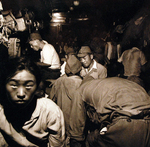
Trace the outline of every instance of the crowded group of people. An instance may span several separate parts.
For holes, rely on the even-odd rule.
[[[148,68],[148,63],[144,54],[140,49],[134,46],[130,49],[125,50],[122,54],[119,54],[115,51],[117,55],[115,59],[111,60],[111,53],[115,53],[113,48],[109,48],[107,43],[103,52],[104,62],[99,62],[98,58],[103,56],[96,55],[88,43],[81,44],[77,50],[72,46],[65,47],[65,52],[63,60],[60,57],[59,53],[55,50],[54,46],[42,39],[41,35],[37,31],[30,34],[28,43],[33,50],[40,51],[40,58],[38,62],[24,55],[19,57],[11,58],[1,64],[0,83],[1,81],[0,92],[0,146],[11,147],[30,146],[49,147],[135,147],[150,147],[150,141],[149,137],[150,133],[150,97],[148,93],[145,89],[144,83],[140,76],[141,72],[147,68]],[[114,74],[110,74],[110,69],[116,73]]]

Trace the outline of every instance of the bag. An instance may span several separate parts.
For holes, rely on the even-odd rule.
[[[4,19],[4,24],[3,22],[4,27],[8,27],[11,31],[17,31],[18,30],[17,27],[17,23],[14,16],[13,16],[12,12],[9,12],[5,15],[3,15]]]
[[[25,31],[26,30],[26,26],[25,23],[24,18],[18,18],[16,19],[17,25],[17,30],[20,31]]]
[[[21,17],[16,19],[14,15],[13,15],[11,11],[9,11],[6,15],[2,15],[4,16],[4,23],[3,23],[5,27],[7,27],[12,31],[25,31],[26,29],[26,27],[25,22],[23,17]]]
[[[20,41],[20,39],[16,38],[9,38],[8,43],[8,53],[9,57],[20,57],[21,55]]]

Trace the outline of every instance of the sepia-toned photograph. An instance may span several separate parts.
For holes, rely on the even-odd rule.
[[[150,147],[150,0],[0,0],[0,147]]]

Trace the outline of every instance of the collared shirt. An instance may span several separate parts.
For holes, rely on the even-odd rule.
[[[106,78],[107,76],[107,70],[104,66],[99,63],[98,63],[94,60],[92,61],[94,62],[93,65],[89,71],[87,70],[89,69],[85,69],[83,66],[81,72],[80,73],[81,77],[86,78],[84,77],[91,76],[95,79],[102,78]]]
[[[59,76],[61,76],[65,75],[65,71],[66,61],[64,61],[64,62],[61,66],[61,71],[60,69],[61,75]]]
[[[85,69],[87,73],[91,71],[93,69],[97,69],[96,62],[97,61],[93,60],[93,66],[89,69],[91,70]]]
[[[60,69],[60,60],[58,55],[56,51],[52,45],[47,43],[46,41],[43,41],[45,44],[41,52],[40,51],[41,57],[41,62],[52,65],[48,68],[55,69]]]
[[[0,114],[0,129],[1,133],[5,136],[7,136],[7,138],[6,142],[11,146],[30,146],[35,147],[40,146],[44,147],[48,146],[53,147],[59,147],[63,146],[65,135],[64,119],[63,114],[59,107],[51,100],[46,98],[39,98],[41,99],[37,99],[37,102],[36,107],[30,119],[29,120],[25,122],[20,131],[13,126],[7,119],[4,113],[4,111],[3,107],[1,107]],[[5,142],[1,140],[2,140],[2,136],[0,136],[0,144],[2,146],[1,142]]]
[[[134,75],[136,76],[140,76],[141,70],[141,66],[145,64],[147,62],[144,54],[142,51],[135,47],[134,47],[131,49],[127,50],[123,52],[121,56],[118,60],[118,62],[122,62],[122,63],[124,66],[124,76],[130,76]]]

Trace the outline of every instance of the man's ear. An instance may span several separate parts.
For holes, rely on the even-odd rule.
[[[93,56],[94,58],[93,54],[90,54],[90,57],[93,61]]]

